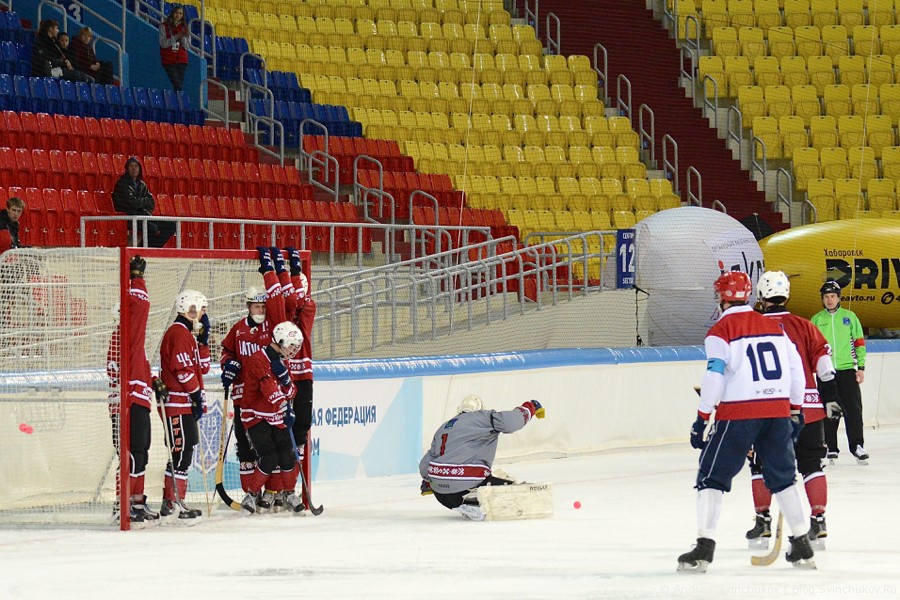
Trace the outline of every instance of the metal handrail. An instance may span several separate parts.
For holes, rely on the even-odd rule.
[[[686,171],[686,197],[689,203],[697,206],[702,207],[702,178],[698,170],[694,166],[690,166]],[[693,180],[696,179],[698,193],[694,195],[693,186]]]
[[[254,85],[244,78],[244,72],[245,68],[244,66],[245,58],[249,57],[261,61],[262,65],[262,70],[263,82],[262,87],[268,89],[268,76],[267,61],[261,56],[255,53],[249,51],[241,54],[239,58],[239,82],[242,95],[246,92],[245,86]],[[245,96],[245,121],[248,117],[249,113],[249,107],[251,98]],[[274,116],[274,94],[272,98],[271,116]]]
[[[619,74],[617,78],[617,83],[616,88],[617,92],[616,109],[618,114],[622,116],[627,116],[631,121],[632,115],[632,88],[630,80],[623,74]],[[622,90],[623,83],[626,85],[627,101],[623,101]]]
[[[547,50],[549,54],[553,54],[560,55],[561,31],[561,27],[560,20],[556,14],[552,12],[548,12],[545,22],[547,33]],[[551,28],[551,21],[555,27]]]
[[[199,56],[205,59],[210,58],[210,64],[207,68],[211,67],[212,73],[216,74],[217,61],[216,38],[215,26],[210,22],[204,21],[202,17],[193,20],[188,23],[188,30],[192,47]],[[206,53],[204,36],[207,28],[211,30],[211,51]],[[198,34],[194,34],[191,26],[195,23],[200,23],[201,32]]]
[[[317,128],[323,132],[323,152],[330,155],[329,147],[330,139],[330,135],[326,126],[320,122],[311,118],[307,118],[300,123],[299,138],[299,153],[301,161],[301,168],[305,167],[304,159],[309,157],[309,153],[305,152],[305,125],[309,124]]]
[[[125,23],[126,11],[125,2],[123,2],[122,18],[122,22],[118,25],[110,21],[105,17],[87,6],[79,0],[71,0],[78,8],[122,35],[122,40],[119,48],[123,50],[126,46]],[[40,0],[37,10],[37,22],[43,21],[42,12],[44,5],[59,11],[63,16],[60,23],[62,32],[69,33],[67,28],[69,15],[65,8],[52,0]],[[9,3],[10,9],[12,11],[12,2]]]
[[[371,155],[361,154],[355,157],[353,163],[353,178],[352,182],[353,188],[353,193],[357,204],[362,205],[364,209],[364,215],[368,215],[367,210],[367,206],[362,203],[362,199],[359,195],[359,192],[368,188],[359,182],[359,164],[364,161],[372,163],[376,166],[378,173],[378,188],[372,188],[384,193],[384,169],[382,163]]]
[[[229,90],[224,84],[216,80],[208,78],[204,78],[200,84],[201,93],[202,95],[203,85],[207,85],[207,92],[206,96],[208,97],[208,86],[211,84],[223,90],[224,104],[224,115],[220,115],[208,107],[208,103],[205,105],[201,104],[200,109],[207,115],[223,121],[225,129],[229,128],[230,123]]]
[[[776,200],[777,204],[784,204],[787,210],[787,214],[790,221],[792,205],[794,185],[792,175],[783,167],[776,170],[775,188],[776,186]],[[787,194],[782,193],[782,181],[786,182]]]
[[[767,148],[765,142],[759,137],[754,135],[751,139],[750,170],[751,180],[754,172],[759,172],[762,176],[763,189],[765,192],[767,179]],[[761,148],[762,159],[761,164],[757,158],[757,147]]]
[[[674,192],[680,194],[678,162],[678,144],[671,135],[665,134],[662,138],[663,171],[666,178],[672,181]],[[672,149],[674,156],[674,161],[669,161],[669,149]]]
[[[319,150],[316,150],[309,154],[308,172],[308,177],[310,184],[330,194],[335,202],[339,201],[340,190],[339,177],[340,166],[336,157]],[[320,182],[313,177],[313,168],[317,166],[325,173],[325,183]],[[329,175],[330,171],[329,166],[333,166],[334,173],[333,188],[325,184],[329,181]]]
[[[540,40],[539,29],[538,13],[539,9],[539,0],[534,0],[534,9],[530,9],[530,0],[524,0],[524,10],[526,19],[526,23],[534,28],[536,38]]]
[[[124,50],[123,46],[116,42],[107,38],[95,34],[92,41],[92,43],[96,54],[96,45],[98,42],[102,42],[112,47],[117,54],[118,68],[119,66],[118,72],[121,84],[126,86],[128,82],[125,78],[124,65]]]
[[[737,106],[731,106],[728,108],[727,123],[727,131],[726,135],[727,139],[736,141],[738,146],[738,161],[742,163],[743,155],[743,137],[742,128],[743,118],[742,113]],[[733,116],[736,116],[738,125],[736,132],[732,129]]]
[[[701,83],[702,104],[704,108],[708,108],[712,110],[712,117],[713,123],[718,135],[718,115],[719,97],[718,84],[717,80],[709,75],[705,75]],[[713,96],[714,103],[710,102],[706,94],[706,87],[707,81],[711,81],[713,85],[714,97]]]
[[[284,126],[280,121],[268,116],[251,115],[250,122],[253,128],[254,144],[257,147],[258,151],[278,159],[281,166],[284,166],[285,154]],[[270,124],[272,138],[275,138],[276,128],[280,130],[278,152],[273,151],[260,143],[259,138],[259,122]]]
[[[436,197],[422,190],[412,190],[409,196],[409,220],[410,224],[414,224],[414,201],[416,197],[421,197],[429,202],[433,206],[435,221],[435,226],[439,225],[439,203]],[[442,249],[441,236],[435,236],[436,251],[440,253]],[[412,241],[413,257],[415,257],[416,240],[414,235]],[[424,249],[425,239],[428,235],[428,232],[423,232],[422,241]]]
[[[605,106],[609,106],[609,100],[607,84],[608,78],[608,53],[605,47],[599,43],[595,43],[593,50],[593,70],[597,73],[598,81],[598,90],[603,89],[603,101]],[[602,58],[602,68],[601,65],[601,56]],[[600,53],[598,56],[598,49]]]
[[[713,210],[717,210],[722,213],[727,214],[727,209],[723,203],[717,199],[712,202],[711,207]]]
[[[697,52],[698,57],[699,55],[701,47],[700,42],[700,21],[695,15],[689,14],[684,17],[684,29],[685,37],[681,38],[686,46],[689,46]],[[688,23],[693,23],[694,27],[695,37],[692,39],[689,35],[689,30]]]
[[[810,223],[818,223],[818,211],[814,204],[807,198],[804,198],[802,202],[801,209],[801,224],[804,225]],[[813,220],[808,222],[807,218],[807,213],[811,213]]]
[[[641,149],[649,149],[649,161],[651,165],[655,165],[655,115],[652,109],[647,104],[641,104],[639,107],[638,132],[641,140]],[[649,133],[645,127],[644,122],[645,114],[648,115]]]
[[[697,60],[696,56],[699,56],[699,50],[697,55],[694,54],[694,49],[687,45],[683,45],[679,51],[679,68],[681,80],[686,80],[690,90],[695,90],[696,84]],[[686,62],[685,58],[687,55],[690,59],[690,67],[686,68],[685,64]]]

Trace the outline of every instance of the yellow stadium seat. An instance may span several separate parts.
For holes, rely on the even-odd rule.
[[[750,128],[753,118],[759,116],[765,116],[767,113],[764,98],[763,88],[756,86],[751,86],[745,85],[738,88],[738,104],[743,116],[743,128]]]
[[[847,28],[842,25],[826,25],[822,29],[823,54],[832,58],[833,66],[838,66],[839,57],[848,55],[850,47]]]
[[[824,101],[825,113],[837,117],[848,115],[852,114],[852,104],[850,96],[850,87],[841,84],[825,86],[824,93]]]
[[[824,222],[836,219],[836,206],[832,179],[818,179],[810,181],[810,189],[808,195],[808,199],[814,208],[815,212],[813,218],[813,222]]]
[[[878,96],[878,87],[874,85],[864,84],[855,84],[851,90],[851,99],[853,106],[853,114],[863,116],[880,113],[880,104]]]
[[[809,83],[815,87],[818,94],[822,95],[826,86],[835,84],[835,75],[833,66],[832,66],[830,57],[824,56],[812,56],[807,59],[807,64],[809,75]]]
[[[878,27],[870,25],[856,25],[851,30],[855,54],[863,56],[876,55],[881,53],[881,46]]]
[[[754,9],[752,0],[727,0],[727,10],[729,19],[731,26],[740,29],[755,26],[755,20]]]
[[[794,175],[797,189],[803,191],[807,189],[807,182],[812,179],[816,179],[821,177],[821,169],[819,161],[819,151],[814,148],[795,148],[793,157],[794,169]]]
[[[882,177],[894,180],[900,179],[900,146],[894,146],[890,147],[885,147],[882,152]]]
[[[803,57],[793,56],[784,56],[780,62],[780,69],[782,78],[784,85],[791,87],[798,85],[807,85],[809,82],[809,73],[807,68],[806,61]]]
[[[869,210],[881,213],[896,210],[897,206],[894,180],[884,178],[882,179],[871,179],[868,183],[867,198]]]
[[[612,224],[617,229],[627,229],[632,228],[636,225],[635,213],[628,211],[612,211]]]
[[[714,54],[721,57],[740,55],[740,45],[738,41],[737,30],[731,27],[715,27],[712,33],[712,46]]]
[[[863,25],[865,21],[865,13],[864,0],[838,0],[837,4],[839,20],[839,23],[852,30],[853,27]]]
[[[802,118],[798,116],[782,116],[779,120],[778,128],[781,139],[782,151],[784,159],[792,159],[794,148],[804,148],[809,146],[809,140],[807,131]]]
[[[865,126],[865,120],[862,116],[854,115],[845,115],[838,118],[838,131],[841,147],[846,148],[865,145],[866,141]]]
[[[820,151],[820,159],[822,178],[835,179],[847,178],[849,175],[849,169],[847,161],[847,152],[845,148],[842,147],[824,148]]]
[[[824,49],[822,43],[822,37],[821,30],[815,26],[799,26],[794,31],[794,36],[796,48],[796,54],[808,59],[813,56],[817,56],[824,55]]]
[[[811,117],[810,122],[810,139],[813,147],[820,151],[824,148],[831,147],[835,147],[840,145],[840,140],[837,128],[837,119],[830,115]]]
[[[754,136],[759,138],[765,146],[765,158],[770,159],[778,159],[782,158],[781,136],[778,130],[778,121],[775,117],[767,116],[758,116],[753,119],[752,124],[752,132]],[[763,146],[757,146],[756,151],[756,159],[763,159]]]
[[[760,28],[756,27],[744,26],[738,32],[738,38],[740,45],[742,55],[752,62],[758,56],[766,55],[765,32]]]
[[[782,85],[782,76],[778,59],[770,56],[759,56],[754,60],[753,71],[755,80],[755,84],[764,88],[771,85]]]
[[[822,28],[837,25],[838,21],[837,5],[836,0],[811,0],[810,5],[810,10],[812,18],[812,25]]]
[[[890,118],[892,125],[896,125],[900,116],[900,84],[883,84],[880,88],[879,96],[881,101],[882,114]]]
[[[848,163],[850,170],[849,172],[850,176],[859,180],[863,190],[867,189],[870,180],[878,177],[878,169],[874,149],[870,147],[852,147],[848,149]]]
[[[764,89],[764,96],[766,104],[766,111],[768,115],[777,118],[784,116],[793,114],[793,106],[791,98],[791,89],[786,86],[778,85],[770,85]]]
[[[868,9],[869,24],[878,27],[893,25],[895,22],[895,4],[894,0],[879,0],[876,2],[870,2]]]
[[[866,60],[866,64],[867,76],[866,83],[876,86],[880,86],[886,83],[894,83],[894,75],[892,61],[891,57],[883,54],[869,56]]]
[[[797,29],[798,27],[811,25],[811,17],[809,0],[784,0],[783,7],[785,25],[793,29]]]
[[[785,57],[797,55],[794,37],[794,31],[788,27],[781,26],[768,29],[768,49],[769,55],[780,60]]]
[[[753,85],[753,76],[750,67],[749,58],[742,56],[737,56],[733,57],[725,57],[724,64],[726,77],[728,81],[728,97],[737,97],[739,89],[743,86],[749,86]]]
[[[865,200],[861,186],[862,182],[859,179],[851,178],[839,179],[835,181],[835,197],[839,219],[855,218],[857,211],[862,211],[866,209]]]

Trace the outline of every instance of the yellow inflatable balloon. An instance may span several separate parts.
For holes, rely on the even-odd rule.
[[[791,312],[808,318],[823,308],[819,288],[827,279],[834,279],[842,286],[841,305],[855,312],[864,327],[893,328],[900,326],[900,219],[854,219],[827,222],[797,227],[773,235],[760,242],[766,270],[782,270],[789,276],[791,287],[789,306]]]

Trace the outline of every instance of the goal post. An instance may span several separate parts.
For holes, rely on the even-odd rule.
[[[208,412],[199,422],[201,442],[195,449],[186,500],[207,512],[207,502],[214,503],[215,473],[223,421],[224,399],[218,368],[222,340],[235,322],[246,315],[245,289],[263,286],[255,250],[182,250],[127,248],[15,249],[0,255],[0,457],[0,526],[117,526],[129,530],[130,405],[126,376],[131,370],[127,352],[117,352],[120,366],[114,383],[108,374],[107,356],[114,333],[119,332],[119,348],[130,348],[131,336],[127,327],[120,327],[113,310],[117,304],[121,324],[131,322],[129,262],[137,254],[147,259],[145,278],[150,304],[144,348],[154,377],[159,374],[159,352],[162,336],[175,319],[174,301],[185,288],[201,291],[209,299],[211,372],[204,378]],[[151,399],[151,443],[144,490],[154,511],[159,507],[168,452],[155,397]],[[227,465],[227,486],[240,492],[236,465]],[[309,252],[304,252],[305,273],[309,274]],[[110,414],[118,410],[118,431]],[[124,507],[114,521],[114,507]]]

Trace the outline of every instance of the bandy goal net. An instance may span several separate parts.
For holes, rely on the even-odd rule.
[[[195,448],[185,501],[206,513],[216,505],[215,476],[223,430],[229,423],[219,373],[220,343],[234,323],[247,315],[245,292],[249,287],[264,288],[256,251],[67,248],[11,250],[0,256],[0,480],[0,526],[55,525],[100,525],[129,527],[127,510],[117,511],[119,495],[125,495],[117,482],[128,480],[129,456],[121,457],[115,448],[130,448],[127,427],[116,428],[110,414],[121,409],[122,375],[112,382],[106,366],[112,335],[118,330],[123,348],[130,348],[131,334],[118,323],[118,309],[127,302],[130,259],[137,253],[146,259],[145,280],[151,307],[146,328],[145,350],[154,376],[159,373],[161,339],[176,317],[175,300],[183,290],[198,290],[207,296],[211,327],[209,344],[213,368],[204,379],[208,412],[199,422],[200,442]],[[144,489],[153,510],[159,509],[166,463],[170,457],[155,399],[151,399],[151,444]],[[224,486],[240,499],[238,471],[232,448],[224,463]],[[122,320],[128,319],[128,308],[122,311]]]

